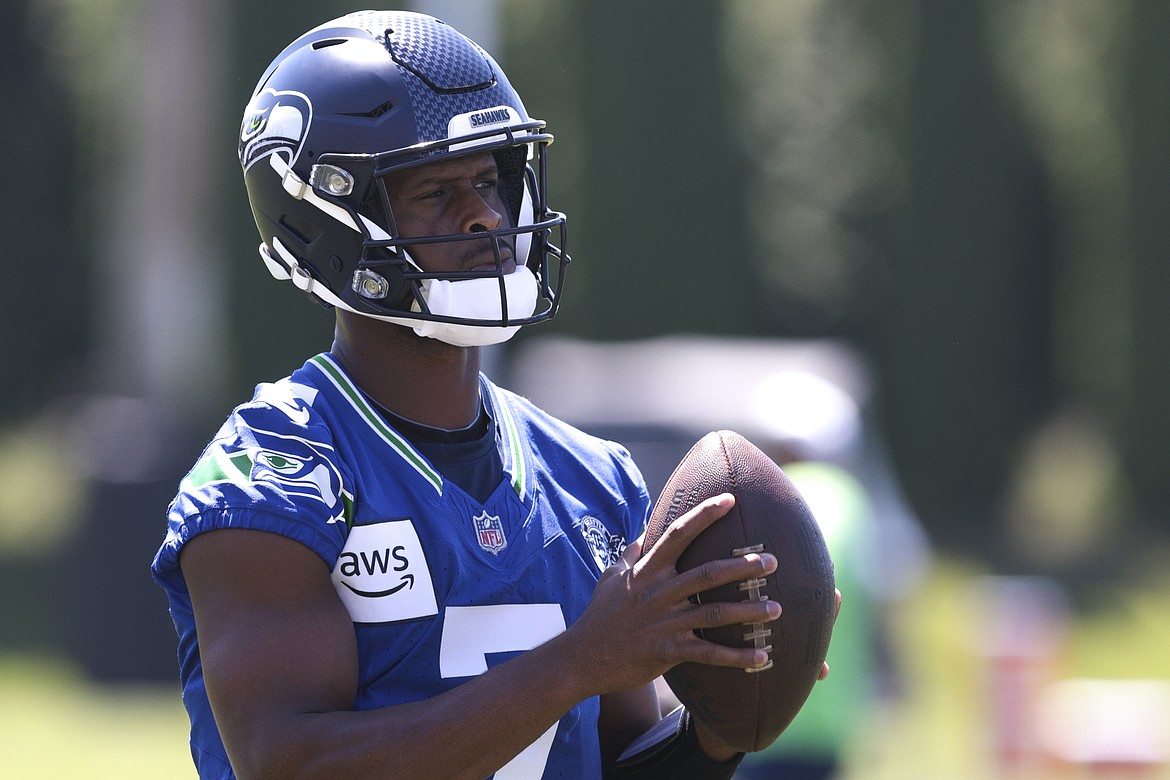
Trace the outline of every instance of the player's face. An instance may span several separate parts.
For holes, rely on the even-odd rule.
[[[391,207],[399,234],[406,238],[479,232],[508,226],[508,213],[499,191],[498,172],[494,157],[489,151],[408,169],[391,174],[388,180]],[[458,272],[495,269],[495,258],[490,240],[445,242],[412,246],[408,251],[422,269],[431,272]],[[513,238],[501,239],[500,253],[505,274],[515,270]]]

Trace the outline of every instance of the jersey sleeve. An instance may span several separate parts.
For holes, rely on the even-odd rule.
[[[628,509],[627,518],[627,539],[634,540],[640,537],[644,530],[653,506],[644,478],[628,450],[620,444],[607,442],[613,452],[616,471]]]
[[[354,507],[350,480],[326,430],[296,385],[287,381],[261,386],[252,402],[237,408],[182,481],[168,512],[166,538],[151,567],[155,577],[166,587],[174,587],[182,581],[177,561],[184,545],[194,536],[214,529],[241,528],[277,533],[311,547],[331,569],[343,549]]]

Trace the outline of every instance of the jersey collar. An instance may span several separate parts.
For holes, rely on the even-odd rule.
[[[332,356],[327,353],[321,353],[308,360],[340,392],[342,396],[378,436],[442,496],[444,482],[442,476],[432,467],[429,461],[383,419]],[[481,394],[490,414],[496,422],[497,446],[501,454],[503,469],[511,478],[512,487],[521,499],[526,496],[530,479],[522,441],[513,412],[500,390],[481,373]]]
[[[383,420],[333,357],[326,353],[321,353],[310,359],[309,363],[319,370],[377,435],[432,486],[440,496],[443,491],[443,478],[419,452],[404,438]]]
[[[523,443],[513,412],[500,390],[481,373],[481,392],[489,411],[496,423],[497,444],[502,458],[504,472],[510,475],[513,488],[519,497],[526,498],[529,481],[529,476]]]

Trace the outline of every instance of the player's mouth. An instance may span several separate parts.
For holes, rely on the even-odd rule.
[[[473,266],[468,270],[474,272],[497,272],[497,264],[493,261],[489,263],[483,263]],[[512,258],[508,257],[501,262],[498,268],[505,275],[512,273],[516,268],[516,264]]]
[[[465,265],[468,271],[475,272],[494,272],[501,271],[505,275],[513,272],[516,268],[513,249],[510,245],[501,241],[499,245],[499,263],[497,264],[496,254],[489,245],[472,252],[465,258]]]

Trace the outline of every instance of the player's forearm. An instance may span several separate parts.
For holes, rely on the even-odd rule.
[[[239,778],[344,778],[348,780],[432,777],[482,779],[501,768],[557,723],[568,710],[591,694],[588,686],[560,663],[555,645],[536,648],[434,698],[376,710],[309,713],[270,720],[269,736],[254,757],[268,756],[256,768],[236,767],[237,756],[231,756]]]

